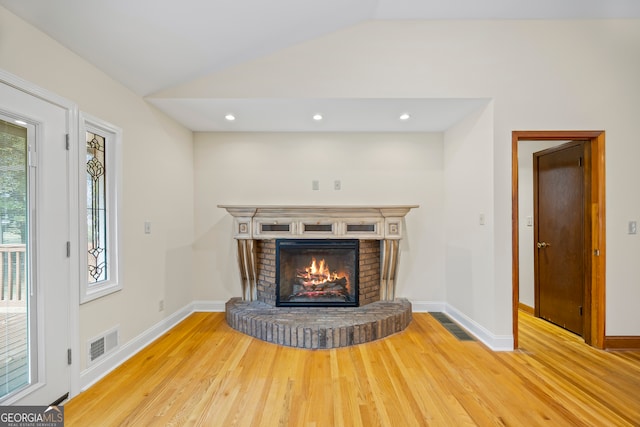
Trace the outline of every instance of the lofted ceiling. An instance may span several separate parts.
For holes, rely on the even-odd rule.
[[[486,103],[487,99],[347,99],[195,98],[180,94],[179,88],[191,82],[243,63],[322,36],[371,20],[510,19],[573,19],[640,18],[640,0],[325,0],[321,2],[304,0],[29,0],[0,0],[0,5],[41,30],[193,131],[442,131]],[[232,111],[238,119],[232,122],[224,121],[224,115]],[[410,113],[412,119],[402,122],[397,117],[404,112]],[[322,112],[323,121],[313,121],[310,116]],[[162,92],[172,95],[153,96]]]

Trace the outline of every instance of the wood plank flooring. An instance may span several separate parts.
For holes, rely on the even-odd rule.
[[[66,426],[402,426],[640,426],[640,351],[608,352],[587,347],[579,337],[524,313],[520,315],[520,350],[513,352],[494,353],[477,341],[458,341],[427,313],[414,313],[414,320],[405,331],[382,340],[351,347],[328,350],[304,350],[274,345],[244,335],[227,327],[223,313],[195,313],[92,387],[65,404]]]

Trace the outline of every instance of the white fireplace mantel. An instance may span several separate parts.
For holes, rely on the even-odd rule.
[[[402,219],[411,209],[420,207],[416,205],[376,206],[342,206],[280,205],[262,206],[240,205],[217,205],[225,209],[234,217],[234,238],[239,239],[310,238],[333,238],[338,239],[349,238],[382,240],[402,238]]]
[[[399,242],[403,234],[403,219],[410,210],[419,207],[418,205],[372,206],[344,206],[276,205],[262,206],[240,205],[218,205],[234,217],[234,236],[238,244],[238,259],[242,285],[242,294],[243,300],[256,300],[257,273],[255,241],[266,239],[297,239],[304,238],[327,239],[364,239],[381,241],[381,300],[391,301],[395,299],[395,279],[397,272]]]

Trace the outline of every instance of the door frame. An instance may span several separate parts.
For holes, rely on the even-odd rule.
[[[566,130],[562,131],[512,131],[512,320],[514,349],[518,348],[519,273],[519,220],[518,197],[518,142],[523,141],[579,140],[590,140],[591,154],[588,166],[591,170],[590,179],[590,196],[585,198],[585,219],[590,218],[585,225],[590,229],[591,238],[585,242],[585,252],[591,256],[591,263],[590,279],[586,285],[585,293],[587,297],[585,303],[585,326],[583,334],[586,343],[597,348],[604,348],[605,334],[605,283],[606,263],[605,184],[605,131],[589,131]]]
[[[79,184],[78,144],[72,143],[78,139],[78,107],[76,103],[36,85],[0,68],[0,82],[34,97],[58,106],[66,110],[67,120],[66,126],[69,137],[68,149],[69,153],[68,174],[69,232],[70,242],[78,242],[79,225],[79,204],[77,188]],[[69,349],[71,353],[70,374],[70,383],[69,398],[77,395],[80,391],[80,375],[79,362],[80,358],[79,325],[79,274],[80,270],[79,255],[79,247],[71,243],[69,252],[70,258],[70,271],[68,295],[70,296],[68,317],[69,337]],[[15,395],[16,400],[25,396]],[[8,400],[7,404],[11,404]]]

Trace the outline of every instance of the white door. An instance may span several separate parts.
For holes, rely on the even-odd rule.
[[[0,82],[0,116],[28,130],[28,190],[26,216],[26,259],[27,289],[26,293],[28,370],[27,381],[16,390],[6,390],[0,393],[0,404],[43,405],[51,404],[69,392],[71,375],[67,352],[70,347],[69,326],[70,291],[71,279],[67,243],[70,239],[70,188],[69,179],[71,175],[66,140],[69,124],[69,110]]]

